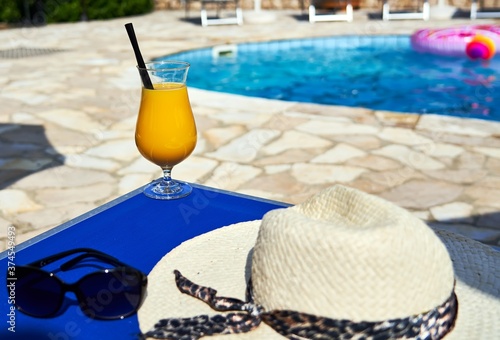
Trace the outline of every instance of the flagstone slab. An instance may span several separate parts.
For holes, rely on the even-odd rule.
[[[329,117],[345,117],[349,119],[353,122],[361,124],[368,124],[378,126],[379,124],[378,120],[375,117],[371,109],[337,105],[339,106],[332,106],[319,104],[303,103],[298,103],[292,108],[296,111],[316,115],[316,118]]]
[[[109,158],[120,161],[131,161],[137,157],[138,151],[134,141],[131,137],[130,139],[113,140],[105,142],[88,149],[85,154],[98,157],[105,158]]]
[[[345,183],[353,181],[367,170],[359,167],[338,165],[332,165],[310,164],[300,163],[292,165],[292,174],[297,181],[313,185],[317,184],[338,183]]]
[[[481,147],[477,147],[473,150],[476,151],[491,157],[498,159],[500,159],[500,148]]]
[[[258,178],[254,178],[246,183],[241,187],[247,190],[252,189],[265,191],[274,192],[284,196],[294,195],[295,193],[307,191],[308,186],[301,182],[295,181],[291,174],[288,172],[276,172],[272,173],[267,173],[262,175]]]
[[[450,169],[441,169],[439,170],[423,170],[422,173],[432,178],[455,183],[460,184],[472,184],[476,182],[485,177],[489,173],[483,169],[460,169],[456,170]]]
[[[406,128],[392,127],[385,127],[376,135],[380,138],[386,141],[401,144],[412,146],[416,145],[429,144],[433,143],[433,141],[417,133],[412,130]]]
[[[210,175],[213,171],[221,162],[205,157],[195,156],[191,156],[179,164],[175,166],[171,175],[175,178],[181,179],[190,182],[197,182],[201,180],[206,176]]]
[[[98,204],[87,202],[79,202],[62,206],[52,207],[46,207],[38,211],[28,212],[22,213],[16,216],[16,226],[17,226],[27,232],[25,237],[23,232],[21,237],[16,237],[17,241],[21,242],[25,240],[38,235],[53,228],[90,211],[98,207]]]
[[[389,145],[373,151],[374,154],[384,156],[395,160],[409,167],[420,170],[431,170],[442,169],[446,167],[443,163],[436,160],[429,156],[424,153],[416,151],[406,146],[402,145]]]
[[[235,190],[248,181],[262,173],[261,169],[248,165],[242,165],[235,163],[230,162],[226,162],[219,165],[213,172],[211,177],[205,181],[205,185],[225,190]]]
[[[440,158],[454,158],[464,152],[464,148],[456,145],[442,143],[438,143],[431,141],[432,142],[422,145],[417,145],[413,147],[414,149],[422,152],[430,156]]]
[[[118,64],[120,60],[109,58],[86,58],[84,57],[77,62],[77,63],[83,65],[97,66],[101,66],[113,64]]]
[[[225,111],[208,112],[210,118],[224,125],[231,125],[244,124],[248,128],[259,128],[271,119],[271,115],[266,113],[261,113],[261,114],[249,112],[243,112],[224,110]],[[195,115],[201,115],[203,112],[196,111]]]
[[[157,175],[145,173],[133,173],[127,174],[122,176],[119,181],[118,186],[118,190],[117,195],[123,195],[143,186],[160,177],[161,177],[161,173],[158,173]]]
[[[418,123],[417,122],[416,130],[427,130],[437,132],[442,132],[460,135],[464,135],[484,137],[488,137],[500,131],[500,122],[496,122],[472,119],[466,119],[448,116],[427,114],[421,116]]]
[[[132,116],[122,119],[114,123],[110,126],[110,129],[116,131],[120,130],[125,131],[135,131],[136,121],[137,123],[137,117],[136,115],[132,115]]]
[[[41,169],[50,164],[54,162],[54,160],[49,158],[40,158],[36,159],[15,159],[7,160],[4,165],[0,165],[0,169],[7,170],[17,170],[36,171]]]
[[[201,136],[198,136],[197,142],[195,148],[192,153],[191,155],[200,155],[209,152],[209,146],[207,143],[206,139]]]
[[[351,187],[355,188],[364,192],[372,194],[378,194],[386,190],[387,190],[387,186],[381,184],[362,177],[360,177],[348,183],[348,186]]]
[[[15,228],[10,221],[1,217],[0,218],[0,238],[5,238],[6,240],[9,234],[9,227],[13,227]],[[0,246],[3,246],[3,244],[0,244]],[[0,249],[4,249],[5,248],[0,248]],[[13,230],[16,231],[16,229]]]
[[[347,164],[350,165],[357,166],[377,171],[384,171],[397,169],[402,167],[401,163],[385,157],[375,155],[367,154],[369,155],[353,158],[348,160]]]
[[[285,172],[283,173],[267,174],[254,178],[243,185],[238,191],[242,190],[243,191],[249,193],[253,191],[259,191],[266,194],[260,197],[271,199],[277,199],[280,201],[293,204],[299,204],[322,189],[325,186],[319,185],[314,185],[310,183],[304,183],[296,180],[290,172]]]
[[[93,136],[93,139],[97,140],[106,141],[104,140],[124,139],[130,139],[134,138],[134,131],[130,131],[116,130],[111,129],[109,130],[104,130],[96,131]]]
[[[217,120],[213,119],[209,116],[203,115],[195,115],[195,119],[196,127],[198,132],[198,136],[206,137],[205,134],[208,130],[216,128],[227,128],[231,127],[240,126],[246,131],[245,126],[241,124],[234,124],[226,126],[227,125],[221,125]],[[133,129],[135,130],[135,124]]]
[[[454,222],[459,221],[462,223],[467,223],[471,224],[474,222],[471,214],[473,210],[473,205],[463,202],[454,202],[442,205],[433,207],[430,210],[435,220],[443,222],[450,221]]]
[[[63,128],[54,125],[50,123],[46,123],[47,128],[45,130],[45,134],[53,149],[62,151],[60,153],[64,154],[65,152],[62,150],[72,150],[76,152],[82,151],[100,142],[100,141],[95,139],[95,137],[84,132]]]
[[[190,88],[189,91],[190,100],[193,105],[208,106],[214,108],[220,108],[227,112],[236,110],[239,111],[243,108],[247,108],[251,111],[258,117],[258,113],[264,113],[268,114],[273,113],[280,112],[294,105],[294,103],[282,101],[269,100],[264,98],[250,97],[240,95],[219,93],[200,89]]]
[[[70,188],[46,189],[41,189],[37,191],[35,197],[38,202],[44,202],[44,205],[51,207],[61,206],[81,202],[101,202],[111,196],[115,190],[115,182],[109,183],[98,183],[81,187]]]
[[[300,125],[296,127],[297,130],[313,134],[322,136],[349,135],[376,135],[380,129],[378,127],[367,125],[359,125],[351,123],[346,123],[327,121],[316,120],[312,120],[308,122]]]
[[[284,116],[291,117],[304,120],[303,123],[313,120],[325,122],[329,122],[345,124],[350,124],[348,125],[354,124],[352,117],[341,116],[331,115],[320,115],[309,113],[306,111],[304,112],[299,110],[297,111],[288,109],[285,113],[284,111]],[[299,108],[303,105],[298,105]],[[294,109],[295,107],[291,108]]]
[[[54,103],[61,102],[76,100],[80,100],[82,97],[95,98],[97,95],[96,89],[82,88],[73,88],[68,90],[61,86],[60,88],[56,88],[49,91],[54,94],[50,98],[50,102]]]
[[[138,71],[136,67],[122,67],[121,72],[116,73],[106,79],[106,81],[110,83],[115,87],[122,90],[135,90],[140,89],[142,85],[140,79]]]
[[[392,126],[410,128],[414,128],[416,125],[421,115],[415,114],[406,114],[387,111],[375,111],[374,114],[377,119],[385,126]]]
[[[57,108],[59,109],[54,109],[40,112],[37,116],[43,119],[68,129],[75,130],[86,133],[92,133],[101,130],[105,128],[102,124],[95,120],[90,117],[84,112],[70,109]]]
[[[500,139],[493,134],[487,137],[480,136],[466,135],[462,135],[458,134],[435,131],[419,130],[419,133],[437,142],[456,145],[458,146],[465,147],[471,146],[472,147],[500,147]]]
[[[490,172],[490,173],[500,176],[500,160],[494,159],[495,158],[491,158],[486,161],[485,168],[489,170]]]
[[[427,220],[428,222],[431,218],[431,216],[430,211],[426,210],[411,210],[410,212],[415,216],[419,218],[425,222],[428,223]]]
[[[43,206],[37,203],[27,195],[24,191],[12,189],[4,189],[0,191],[0,210],[2,213],[7,215],[11,214],[15,214],[28,211],[40,210]]]
[[[465,169],[482,169],[486,160],[486,156],[480,153],[474,153],[469,151],[465,151],[457,157],[457,159],[456,163],[457,167]]]
[[[280,131],[265,129],[254,129],[241,136],[234,139],[226,145],[220,147],[214,152],[207,153],[207,156],[212,157],[216,159],[237,162],[243,162],[245,163],[250,162],[255,159],[258,153],[268,142],[272,140],[280,134]]]
[[[50,96],[41,94],[38,94],[27,96],[25,91],[5,90],[0,92],[0,97],[5,99],[1,101],[10,100],[15,100],[21,102],[26,105],[37,106],[46,102],[50,100]]]
[[[243,135],[247,130],[241,125],[234,125],[234,126],[215,128],[208,129],[203,131],[203,134],[207,141],[211,145],[215,148],[217,148],[227,143],[236,137]]]
[[[302,115],[287,111],[283,113],[272,115],[269,120],[264,123],[262,127],[265,128],[282,131],[288,131],[296,128],[296,126],[300,125],[308,121],[312,117]]]
[[[275,155],[287,150],[292,149],[299,149],[320,148],[329,147],[333,143],[323,138],[317,137],[312,134],[295,131],[289,131],[284,133],[281,137],[267,145],[262,148],[262,151],[266,154],[271,155]]]
[[[325,135],[324,137],[332,140],[338,142],[344,142],[348,144],[361,149],[365,151],[369,151],[381,148],[382,146],[382,141],[375,136],[371,135],[339,135],[329,136]]]
[[[42,125],[43,121],[32,114],[24,112],[16,112],[11,115],[11,122],[16,123],[23,124]]]
[[[410,181],[402,184],[381,194],[381,197],[389,200],[405,208],[418,209],[426,209],[443,204],[452,202],[460,196],[464,190],[461,186],[438,181],[426,180],[410,180]]]
[[[134,160],[129,162],[124,166],[117,171],[117,175],[126,175],[134,173],[150,173],[157,172],[159,177],[161,173],[160,167],[150,162],[143,157],[139,156]]]
[[[474,205],[485,206],[492,207],[500,209],[500,189],[496,188],[492,188],[479,186],[475,186],[473,187],[469,187],[465,189],[464,194],[471,198],[473,201]]]
[[[99,157],[96,157],[84,154],[71,154],[65,156],[64,162],[67,166],[83,168],[101,170],[113,172],[119,169],[121,165],[117,162],[113,160]]]
[[[113,177],[109,174],[105,172],[87,169],[73,168],[61,166],[61,167],[47,169],[30,175],[18,181],[11,186],[15,189],[31,191],[43,188],[55,188],[76,187],[80,187],[102,182],[105,183],[113,183],[114,181]]]
[[[475,186],[482,187],[486,187],[492,189],[499,189],[500,191],[500,176],[488,176],[483,178],[475,184],[477,185]]]
[[[271,174],[282,173],[291,169],[291,165],[289,164],[284,164],[280,165],[271,165],[264,167],[264,170],[266,174]]]
[[[421,172],[409,167],[401,166],[401,167],[394,169],[383,171],[369,171],[363,174],[362,178],[369,180],[373,182],[384,186],[388,188],[392,188],[414,179],[427,179]]]
[[[344,143],[339,143],[331,149],[318,156],[311,160],[312,163],[330,163],[328,164],[342,163],[356,157],[363,157],[367,153],[357,148]]]
[[[276,164],[290,164],[308,162],[313,158],[318,155],[322,153],[323,149],[290,149],[276,155],[263,156],[256,159],[254,165],[258,166],[262,166]]]

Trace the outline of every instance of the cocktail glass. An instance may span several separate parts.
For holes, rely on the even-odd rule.
[[[144,190],[144,194],[150,198],[166,200],[175,199],[187,196],[192,190],[191,186],[187,183],[171,179],[172,168],[187,158],[195,148],[197,141],[197,131],[186,84],[187,76],[190,64],[182,61],[159,61],[145,64],[145,68],[138,67],[142,80],[147,76],[151,81],[147,88],[143,82],[141,102],[135,132],[135,141],[138,149],[142,156],[151,162],[161,167],[163,171],[163,177],[147,185]]]

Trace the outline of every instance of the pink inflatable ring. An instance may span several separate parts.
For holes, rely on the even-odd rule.
[[[494,43],[497,50],[500,50],[500,25],[471,25],[452,28],[436,29],[420,29],[411,36],[411,42],[412,48],[416,51],[424,53],[428,53],[447,56],[466,56],[467,45],[478,35],[490,38]]]

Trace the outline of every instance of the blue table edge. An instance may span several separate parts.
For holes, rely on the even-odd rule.
[[[130,192],[112,200],[100,206],[46,231],[15,246],[16,252],[24,249],[46,239],[87,219],[92,217],[125,201],[130,198],[143,193],[143,189],[147,184]],[[230,195],[249,199],[266,203],[276,204],[286,206],[291,206],[291,204],[273,200],[225,190],[206,186],[194,183],[188,183],[193,187],[218,193],[222,193]],[[10,249],[8,248],[0,253],[0,260],[4,259],[8,256]]]

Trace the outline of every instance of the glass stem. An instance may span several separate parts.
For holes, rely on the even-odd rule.
[[[166,183],[170,183],[172,181],[171,176],[171,172],[173,167],[169,166],[166,166],[162,168],[163,172],[163,181]]]

